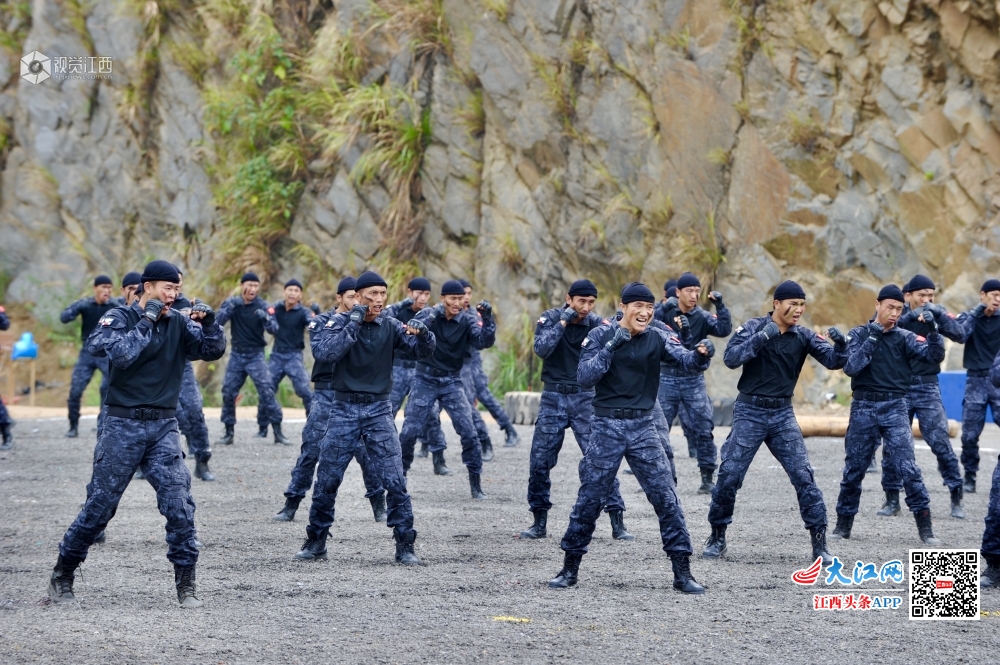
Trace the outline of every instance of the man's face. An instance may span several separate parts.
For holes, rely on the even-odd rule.
[[[901,314],[902,314],[904,303],[900,301],[891,299],[887,299],[876,303],[876,321],[887,329],[893,327]]]
[[[796,299],[774,300],[773,305],[774,316],[776,323],[780,323],[788,327],[798,324],[801,317],[804,312],[806,305],[805,299]]]
[[[284,292],[285,300],[288,305],[293,306],[301,301],[302,291],[298,286],[293,285],[285,287]]]
[[[383,286],[374,286],[364,288],[357,292],[357,303],[368,307],[368,311],[365,321],[373,321],[381,312],[387,300],[387,289]]]
[[[688,311],[696,307],[701,291],[701,287],[694,286],[676,290],[678,301],[684,311]]]
[[[157,281],[155,282],[146,282],[144,285],[144,295],[148,294],[150,299],[157,299],[164,303],[165,309],[170,308],[180,291],[180,285],[165,281]]]
[[[465,294],[463,300],[463,307],[468,308],[470,304],[471,300],[472,288],[470,287],[464,287]]]
[[[112,286],[109,284],[102,284],[94,287],[94,298],[98,304],[105,304],[110,300],[112,293]]]
[[[635,334],[641,334],[646,330],[653,317],[654,309],[653,303],[645,302],[634,302],[626,304],[621,304],[620,307],[623,313],[621,325]]]
[[[991,315],[1000,307],[1000,291],[991,291],[989,292],[981,292],[980,294],[981,302],[986,305],[987,312]]]
[[[431,295],[431,291],[419,290],[408,290],[407,295],[414,303],[412,307],[413,311],[419,311],[426,307]]]
[[[577,312],[579,318],[584,318],[593,310],[596,303],[596,298],[589,296],[572,296],[566,295],[566,302],[571,308]]]
[[[926,304],[934,302],[935,293],[935,289],[923,289],[911,292],[909,295],[909,302],[911,309],[917,309]]]
[[[453,317],[457,315],[466,307],[467,301],[467,295],[443,295],[440,297],[449,316]]]
[[[260,287],[260,283],[256,281],[246,281],[241,284],[241,296],[247,303],[256,297]]]
[[[354,307],[358,303],[357,292],[353,290],[347,290],[341,294],[337,294],[336,299],[338,306],[338,311],[347,311]]]

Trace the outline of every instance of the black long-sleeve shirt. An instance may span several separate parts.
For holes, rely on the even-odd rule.
[[[582,344],[591,330],[610,322],[591,312],[579,323],[568,323],[564,328],[559,321],[564,308],[554,308],[544,312],[537,321],[533,348],[536,355],[543,359],[542,378],[543,382],[549,384],[577,384],[577,370],[582,352]]]
[[[839,349],[816,333],[799,325],[791,326],[789,330],[775,338],[769,339],[759,332],[771,321],[770,315],[752,318],[738,328],[735,335],[729,340],[724,355],[724,363],[731,369],[743,368],[738,384],[739,391],[744,394],[780,398],[789,398],[793,396],[794,390],[807,356],[811,355],[829,370],[841,369],[846,361],[846,345]]]
[[[114,298],[103,304],[98,303],[94,297],[86,297],[72,303],[61,312],[60,317],[61,322],[65,324],[71,323],[78,316],[82,318],[81,333],[81,340],[85,342],[97,326],[102,317],[109,311],[118,306]]]
[[[847,360],[843,371],[852,378],[851,384],[854,391],[864,391],[906,393],[909,389],[912,375],[912,362],[917,359],[933,363],[941,363],[945,354],[943,340],[940,334],[932,333],[925,338],[907,330],[895,326],[885,331],[873,342],[866,325],[856,327],[849,333],[848,340]]]
[[[129,307],[117,307],[106,314],[87,341],[88,350],[95,356],[108,356],[110,368],[109,386],[105,404],[131,408],[139,407],[168,409],[176,408],[185,364],[188,359],[213,361],[223,357],[226,348],[225,333],[217,322],[210,326],[203,326],[179,312],[168,310],[154,324],[145,317],[137,302]]]
[[[958,317],[958,321],[965,331],[967,336],[963,357],[963,366],[966,370],[983,371],[990,369],[994,359],[1000,350],[1000,311],[996,312],[991,316],[983,315],[977,318],[970,311],[962,314]]]
[[[481,350],[491,347],[495,341],[496,323],[493,317],[483,321],[469,310],[464,310],[449,321],[445,314],[434,308],[425,308],[413,317],[426,325],[436,338],[436,345],[432,356],[419,359],[419,364],[444,372],[456,373],[461,370],[464,362],[466,349],[469,345]]]
[[[304,332],[311,321],[315,316],[311,310],[297,303],[291,310],[286,309],[284,301],[279,301],[272,306],[278,329],[274,336],[273,352],[292,352],[305,350]]]
[[[220,326],[224,326],[227,322],[231,322],[232,345],[236,350],[257,349],[262,349],[267,345],[264,336],[265,331],[275,335],[279,329],[274,313],[266,302],[259,297],[255,297],[250,303],[244,303],[242,297],[235,296],[226,300],[219,308],[216,319]],[[262,319],[255,314],[256,310],[263,310],[267,315],[266,319]]]

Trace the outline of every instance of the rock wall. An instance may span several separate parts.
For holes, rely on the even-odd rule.
[[[984,0],[783,0],[398,0],[375,3],[387,12],[437,11],[450,45],[427,56],[405,28],[371,32],[362,80],[407,88],[431,125],[412,199],[420,238],[415,261],[434,282],[465,275],[496,305],[504,327],[559,300],[569,280],[589,275],[609,298],[624,281],[639,278],[656,285],[688,268],[724,294],[738,321],[765,312],[771,289],[784,278],[800,280],[809,294],[808,323],[849,327],[868,319],[878,286],[922,272],[936,279],[944,304],[957,311],[975,304],[979,283],[1000,270],[1000,82],[998,5]],[[17,54],[7,45],[0,61],[0,112],[10,130],[0,176],[0,269],[11,278],[6,298],[45,304],[83,285],[94,271],[123,273],[149,255],[168,256],[204,273],[220,255],[211,163],[215,137],[204,128],[202,90],[226,74],[219,60],[200,82],[161,48],[147,103],[130,115],[136,80],[148,81],[143,53],[151,22],[134,5],[102,0],[87,4],[34,0],[22,52],[113,55],[116,65],[112,81],[52,81],[35,86],[17,78]],[[275,282],[294,276],[321,281],[392,255],[383,221],[393,195],[379,178],[360,186],[351,173],[367,149],[363,139],[333,158],[313,159],[286,236],[272,247]],[[320,38],[345,40],[364,32],[373,17],[365,0],[299,3],[256,3],[288,29],[289,50],[310,51]],[[224,57],[212,1],[171,4],[169,30]],[[816,402],[841,377],[810,364],[801,396]],[[717,363],[709,378],[717,394],[732,394],[736,376]],[[184,14],[201,17],[208,30],[190,30]],[[301,244],[315,250],[316,261],[302,261]]]

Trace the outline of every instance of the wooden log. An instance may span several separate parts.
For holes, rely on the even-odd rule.
[[[827,416],[801,415],[797,414],[796,418],[804,437],[816,436],[837,437],[842,437],[846,436],[849,419],[847,416]],[[948,427],[949,437],[954,438],[958,436],[960,431],[960,424],[954,420],[948,420]],[[917,420],[912,425],[913,437],[922,438]]]

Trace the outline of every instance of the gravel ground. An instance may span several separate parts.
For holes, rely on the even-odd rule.
[[[985,592],[981,608],[990,613],[977,622],[910,622],[905,609],[862,612],[816,612],[811,609],[812,588],[797,588],[788,577],[810,563],[808,533],[802,529],[792,488],[772,457],[762,450],[748,474],[729,533],[729,551],[724,561],[693,560],[693,572],[709,591],[699,598],[674,593],[669,561],[661,550],[655,516],[631,475],[620,476],[633,543],[612,542],[608,521],[602,518],[576,588],[555,592],[544,585],[562,565],[558,544],[579,484],[575,473],[579,454],[570,434],[555,472],[549,539],[521,542],[514,535],[531,523],[524,500],[531,428],[519,428],[523,444],[513,449],[500,448],[483,475],[489,501],[473,502],[457,455],[458,441],[448,425],[451,477],[434,477],[429,460],[418,459],[410,477],[421,566],[407,569],[394,564],[390,529],[373,521],[356,464],[348,470],[329,543],[329,562],[299,562],[292,558],[304,539],[304,509],[293,523],[272,522],[298,450],[252,439],[253,422],[240,422],[236,445],[215,451],[216,483],[194,482],[199,536],[204,543],[198,571],[203,610],[178,609],[154,493],[140,480],[127,490],[104,545],[94,546],[76,581],[77,604],[60,608],[46,603],[45,589],[59,540],[84,499],[94,442],[93,419],[82,421],[83,437],[74,441],[61,438],[66,425],[62,419],[19,422],[17,449],[0,455],[0,493],[5,511],[0,529],[0,662],[104,663],[527,662],[842,662],[846,663],[985,662],[1000,645],[1000,591]],[[854,561],[906,560],[907,549],[921,547],[911,517],[877,518],[882,490],[870,477],[852,539],[831,549],[852,567]],[[929,479],[936,534],[949,547],[979,547],[989,487],[967,497],[964,522],[948,517],[948,496],[927,446],[918,441],[918,461]],[[708,497],[697,495],[698,474],[694,460],[679,457],[680,496],[697,552],[708,534]],[[806,440],[832,518],[843,460],[842,439]],[[986,484],[1000,448],[1000,430],[989,424],[983,439]],[[285,433],[298,438],[303,424],[291,422]],[[674,442],[686,448],[676,428]],[[211,422],[213,439],[222,427]],[[727,430],[715,431],[720,445]]]

